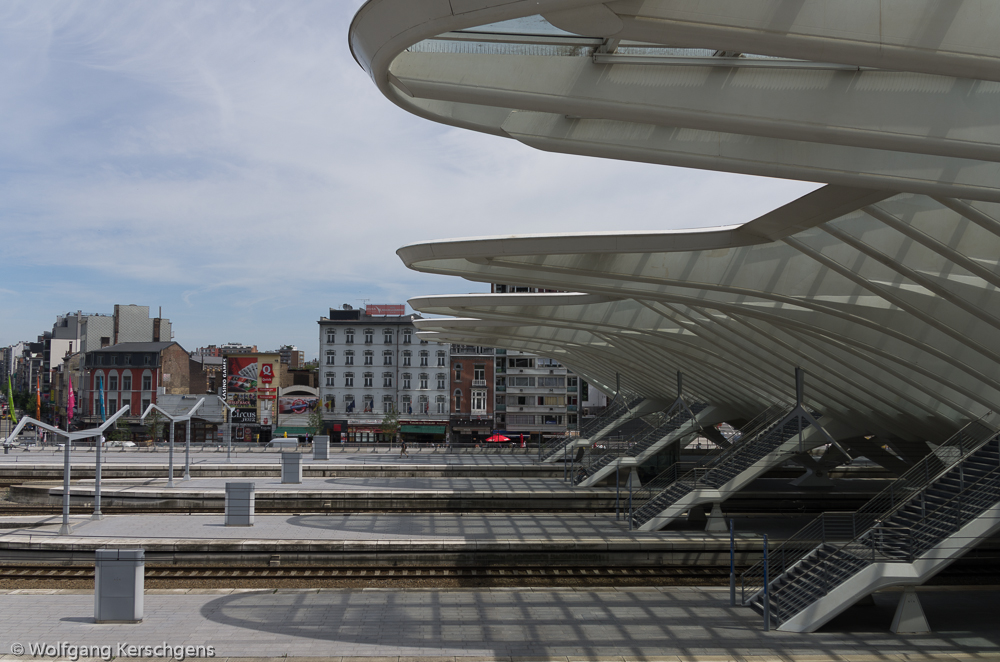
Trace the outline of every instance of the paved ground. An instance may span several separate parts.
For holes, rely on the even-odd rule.
[[[84,516],[71,516],[74,537],[138,539],[231,539],[390,540],[443,539],[600,541],[607,540],[660,540],[666,536],[662,533],[629,532],[625,523],[614,519],[614,515],[534,514],[409,514],[405,513],[363,514],[256,515],[254,527],[224,527],[222,513],[205,515],[110,515],[99,521],[93,521]],[[36,540],[56,536],[62,517],[26,518],[32,521],[47,521],[47,525],[37,528],[0,530],[0,542],[28,533]],[[704,537],[700,532],[672,534],[684,537]],[[13,523],[16,518],[2,518]]]
[[[885,592],[876,595],[876,605],[852,608],[816,634],[764,632],[760,617],[749,609],[729,606],[728,589],[672,588],[623,589],[277,590],[230,590],[148,591],[145,600],[145,621],[136,625],[94,625],[92,594],[83,592],[14,591],[0,594],[0,652],[7,653],[12,645],[63,642],[75,645],[214,645],[217,657],[458,657],[559,659],[634,659],[731,660],[765,656],[775,659],[875,659],[881,660],[936,659],[965,654],[999,659],[1000,639],[996,615],[1000,609],[1000,591],[921,591],[921,598],[934,633],[917,635],[893,635],[888,630],[899,593]]]

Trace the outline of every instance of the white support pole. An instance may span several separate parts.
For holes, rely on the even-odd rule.
[[[67,535],[72,531],[69,523],[70,503],[70,448],[71,438],[67,429],[64,447],[63,507],[62,510],[62,524],[59,531],[59,535]]]
[[[102,447],[105,440],[105,436],[101,435],[97,437],[97,445],[95,455],[95,488],[93,520],[103,520],[103,515],[101,512],[101,457]]]
[[[186,422],[185,451],[185,465],[183,479],[185,481],[191,480],[190,471],[190,458],[191,436],[191,421],[189,417]]]
[[[175,424],[172,419],[170,422],[170,431],[168,449],[168,481],[167,488],[174,488],[174,463],[173,459],[175,434]]]

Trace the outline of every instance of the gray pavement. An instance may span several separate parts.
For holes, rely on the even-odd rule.
[[[875,606],[855,606],[815,634],[763,632],[760,616],[746,608],[729,606],[728,589],[673,588],[519,589],[433,589],[209,590],[146,591],[144,622],[134,625],[94,625],[93,598],[90,591],[0,591],[0,652],[7,653],[15,642],[25,645],[62,642],[74,645],[132,645],[214,646],[216,657],[318,657],[447,658],[607,660],[899,660],[963,658],[1000,659],[1000,636],[995,615],[1000,611],[1000,592],[973,590],[925,590],[919,593],[934,633],[895,636],[888,631],[899,593],[887,591],[875,595]]]
[[[122,540],[178,539],[271,540],[518,540],[661,540],[666,536],[661,533],[629,532],[624,522],[615,520],[613,515],[537,514],[410,514],[406,513],[352,514],[256,515],[254,527],[225,527],[223,514],[200,515],[108,515],[102,520],[94,521],[85,516],[71,516],[73,538],[116,538]],[[45,521],[44,527],[0,530],[0,542],[30,535],[34,541],[57,537],[61,516],[35,517],[22,518],[27,521]],[[672,536],[704,538],[701,532],[678,532]],[[4,521],[15,522],[20,518],[4,517]]]

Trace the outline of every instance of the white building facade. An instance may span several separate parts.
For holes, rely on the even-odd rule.
[[[319,319],[319,391],[327,429],[335,439],[360,443],[391,440],[394,435],[386,431],[383,421],[397,417],[401,436],[412,441],[443,441],[448,433],[449,410],[448,392],[450,364],[449,345],[418,339],[413,322],[419,315],[405,315],[401,306],[369,306],[364,310],[356,310],[346,306],[342,309],[330,309],[329,316]]]

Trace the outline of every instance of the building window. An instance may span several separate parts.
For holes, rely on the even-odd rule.
[[[393,344],[393,331],[390,329],[384,329],[383,332],[384,340],[384,344]]]
[[[418,413],[425,414],[429,413],[429,398],[425,395],[421,395],[418,399]]]
[[[364,365],[369,366],[373,365],[374,352],[371,350],[364,350]]]
[[[534,368],[534,360],[531,358],[508,358],[508,367],[513,368]]]
[[[505,405],[506,403],[506,395],[502,394],[497,394],[495,397],[495,404],[498,405]]]
[[[148,408],[151,403],[152,402],[148,399],[143,399],[141,400],[141,404],[142,412],[139,413],[144,413]]]
[[[111,391],[118,391],[118,375],[113,374],[108,376],[108,389]]]
[[[354,373],[350,372],[345,373],[345,378],[344,387],[354,387]]]
[[[345,344],[353,344],[354,340],[355,330],[353,329],[345,329]]]
[[[454,410],[457,414],[461,412],[461,407],[462,393],[460,389],[455,389],[454,394]]]
[[[326,365],[335,365],[335,350],[326,350]]]
[[[575,376],[570,375],[572,376],[567,376],[567,382],[566,382],[568,387],[577,387],[578,385],[578,378]]]
[[[486,375],[485,364],[474,364],[474,376],[473,374],[474,385],[485,385]],[[476,382],[481,382],[481,384],[476,384]]]
[[[348,412],[353,412],[355,408],[355,395],[351,394],[344,395],[344,400],[345,410]]]
[[[335,342],[335,329],[326,329],[326,342],[331,344]]]
[[[453,365],[454,373],[454,381],[459,382],[461,381],[462,363],[457,363]]]
[[[402,381],[401,388],[406,389],[411,389],[411,373],[403,373],[401,377]]]
[[[446,399],[444,395],[440,395],[435,397],[436,405],[436,413],[441,414],[447,413],[446,410]]]
[[[373,373],[367,372],[363,374],[364,382],[363,386],[366,388],[373,388]]]
[[[446,364],[446,353],[443,351],[439,351],[436,353],[437,361],[437,367],[444,367]]]
[[[383,395],[383,413],[390,413],[394,411],[394,401],[392,395]]]
[[[425,372],[419,375],[419,389],[428,389],[428,376]]]
[[[436,389],[442,390],[446,388],[446,373],[438,373],[436,376],[437,385]]]
[[[354,350],[346,350],[344,353],[344,364],[348,366],[354,365]]]
[[[473,390],[471,393],[471,412],[474,414],[485,414],[487,410],[487,392],[484,390]]]
[[[364,395],[363,398],[364,412],[370,413],[374,412],[374,395]]]
[[[130,398],[124,395],[121,400],[121,408],[127,408],[126,415],[131,415]]]
[[[389,372],[383,372],[383,388],[392,388],[393,384],[393,373]]]
[[[142,391],[152,391],[152,376],[147,374],[148,375],[143,375],[142,380]]]
[[[427,367],[429,359],[429,352],[425,350],[420,352],[420,367]]]
[[[143,361],[146,366],[152,365],[152,355],[147,354],[143,356]]]
[[[123,356],[123,365],[127,365],[125,366],[131,365],[132,361],[131,362],[132,356],[129,354],[127,354]],[[72,351],[72,346],[71,349]]]
[[[403,361],[402,365],[405,367],[411,366],[411,351],[407,350],[403,352]]]
[[[401,398],[401,412],[403,413],[412,414],[412,400],[410,395],[402,395]]]
[[[393,350],[383,350],[383,365],[387,366],[391,366],[393,363]]]
[[[374,331],[373,329],[365,329],[364,332],[365,344],[373,344]]]
[[[335,382],[336,374],[328,371],[325,375],[326,379],[326,387],[335,387]]]
[[[122,391],[132,391],[132,378],[130,374],[124,374],[122,377]]]
[[[403,333],[403,344],[411,344],[412,338],[412,329],[404,329],[402,333]]]

